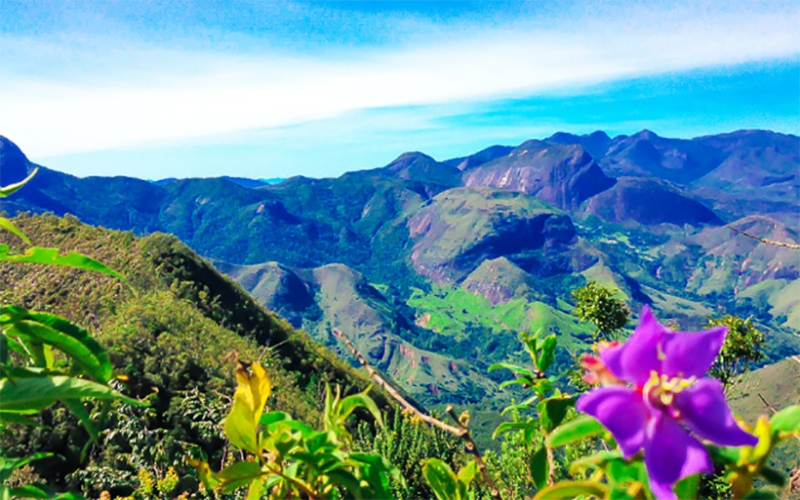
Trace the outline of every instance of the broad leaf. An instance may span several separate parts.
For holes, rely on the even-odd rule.
[[[557,344],[557,340],[556,335],[552,334],[545,338],[540,349],[540,355],[538,361],[538,367],[541,372],[544,372],[552,365],[555,360],[555,352]]]
[[[458,481],[457,477],[449,466],[440,459],[432,458],[425,461],[422,471],[425,479],[428,484],[434,492],[438,500],[460,500]]]
[[[266,373],[259,363],[255,362],[250,365],[250,373],[246,366],[240,363],[236,370],[237,388],[234,394],[234,402],[231,410],[224,423],[224,431],[229,440],[236,446],[253,454],[257,454],[259,448],[257,430],[267,399],[271,393],[271,386]]]
[[[193,467],[198,473],[201,482],[207,490],[212,491],[218,487],[220,483],[219,479],[217,479],[216,475],[210,468],[207,461],[191,457],[187,457],[186,460],[189,466]]]
[[[255,481],[260,480],[264,473],[256,462],[243,461],[232,464],[218,473],[216,478],[220,480],[223,493],[230,493],[242,486],[249,485]]]
[[[38,168],[35,168],[26,178],[19,182],[6,186],[0,186],[0,198],[9,196],[20,189],[32,179],[38,172]]]
[[[0,217],[0,228],[6,229],[8,231],[12,233],[24,241],[28,244],[32,244],[29,238],[23,233],[12,223],[7,218]]]
[[[554,397],[541,401],[537,406],[540,416],[540,420],[541,426],[545,433],[548,433],[561,424],[566,415],[567,411],[574,405],[575,399],[571,397],[561,396],[563,397]]]
[[[532,380],[536,378],[535,374],[529,370],[519,366],[508,363],[496,363],[489,366],[487,370],[489,372],[499,369],[508,369],[514,373],[518,376],[526,377]]]
[[[602,424],[593,417],[586,415],[582,415],[557,427],[547,436],[546,441],[547,445],[554,448],[565,446],[574,442],[598,435],[606,431]]]
[[[534,421],[529,421],[525,422],[502,422],[495,430],[492,437],[494,439],[503,432],[507,432],[513,430],[525,430],[533,428],[534,430],[537,426],[537,423]]]
[[[274,423],[283,421],[292,420],[291,416],[287,413],[279,411],[273,411],[264,413],[260,419],[260,425],[265,426],[269,426]]]
[[[800,433],[800,405],[795,405],[786,408],[773,415],[770,421],[772,430],[774,432],[793,432]]]
[[[52,314],[39,312],[31,312],[16,306],[8,306],[0,309],[0,313],[8,314],[12,319],[3,325],[8,334],[12,336],[24,335],[35,341],[50,345],[60,350],[69,356],[84,369],[86,373],[98,382],[106,384],[113,377],[113,371],[109,358],[102,346],[84,329],[62,318]]]
[[[379,424],[379,425],[383,425],[381,413],[373,400],[365,392],[349,396],[342,400],[339,404],[338,413],[339,411],[340,418],[345,419],[358,407],[362,407],[368,410]]]
[[[89,434],[91,439],[96,443],[99,444],[99,432],[91,418],[88,411],[81,400],[75,399],[70,399],[62,401],[65,405],[78,419],[81,424],[82,424]]]
[[[37,452],[21,458],[12,458],[0,456],[0,483],[5,483],[15,469],[22,467],[33,461],[53,457],[55,454],[48,452]]]
[[[145,406],[145,403],[126,397],[109,387],[92,381],[66,376],[53,376],[55,377],[18,379],[10,380],[6,379],[0,380],[0,410],[6,411],[17,410],[40,410],[59,400],[91,398],[97,399],[118,400],[137,406]]]
[[[0,244],[0,261],[23,262],[63,266],[99,272],[112,276],[122,281],[127,284],[127,280],[121,275],[96,260],[81,254],[72,252],[60,256],[58,248],[50,248],[34,247],[27,249],[26,253],[20,254],[11,252],[9,246],[5,244]]]
[[[540,490],[546,487],[549,474],[549,465],[547,457],[547,451],[546,447],[540,447],[532,456],[530,462],[530,471],[535,485]]]
[[[778,487],[783,488],[786,484],[786,477],[779,471],[771,467],[767,466],[762,466],[760,470],[760,474],[768,483]]]
[[[582,495],[593,496],[599,498],[605,498],[608,491],[608,487],[601,483],[589,481],[564,481],[540,490],[534,498],[534,500],[548,500],[571,499]]]

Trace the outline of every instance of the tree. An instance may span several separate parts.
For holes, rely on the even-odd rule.
[[[576,305],[573,314],[583,321],[588,321],[594,324],[598,330],[596,337],[602,337],[609,339],[626,325],[630,312],[624,301],[614,297],[615,293],[593,281],[591,281],[584,286],[573,291],[572,295]]]
[[[750,318],[746,319],[731,315],[726,315],[721,318],[710,318],[707,326],[710,327],[723,325],[728,327],[728,333],[719,355],[710,372],[711,376],[721,381],[727,391],[735,376],[749,369],[752,364],[764,359],[763,350],[766,336],[754,326]]]

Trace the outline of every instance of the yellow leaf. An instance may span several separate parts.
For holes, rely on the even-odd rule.
[[[247,370],[248,366],[240,362],[236,370],[237,388],[234,395],[234,400],[232,409],[225,421],[224,428],[226,435],[233,445],[255,454],[258,452],[258,445],[257,428],[267,400],[271,392],[271,385],[265,371],[261,365],[255,362],[250,365],[250,371]]]

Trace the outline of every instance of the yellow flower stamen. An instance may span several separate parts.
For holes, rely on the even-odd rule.
[[[675,395],[680,393],[685,389],[691,387],[696,381],[696,377],[691,377],[687,379],[679,376],[671,378],[664,374],[660,374],[655,371],[651,371],[650,377],[643,388],[643,392],[650,401],[665,406],[671,406],[674,401]]]

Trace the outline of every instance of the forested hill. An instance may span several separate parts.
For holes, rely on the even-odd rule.
[[[60,315],[84,327],[107,348],[116,372],[128,377],[121,389],[131,397],[150,401],[149,409],[122,405],[119,416],[110,426],[111,436],[103,450],[93,448],[89,457],[80,459],[80,450],[89,437],[70,415],[57,406],[43,413],[44,428],[23,427],[7,429],[2,436],[4,452],[16,457],[38,451],[56,452],[67,460],[38,468],[51,485],[77,484],[85,480],[99,493],[105,473],[114,484],[136,484],[136,463],[182,464],[187,443],[200,445],[216,462],[221,459],[225,444],[217,429],[228,410],[229,396],[235,388],[233,373],[236,360],[261,360],[274,386],[269,408],[286,412],[306,422],[319,423],[325,381],[340,386],[346,394],[366,389],[371,382],[335,355],[256,303],[238,284],[225,277],[173,236],[157,233],[141,239],[130,232],[113,231],[81,224],[75,217],[43,216],[18,217],[13,221],[36,245],[92,255],[123,275],[132,287],[106,275],[67,268],[0,262],[0,301]],[[12,234],[0,231],[0,242],[20,251],[26,246]],[[391,416],[393,406],[381,391],[373,390],[371,396]],[[90,479],[67,476],[82,464],[92,463]],[[144,450],[160,449],[158,457],[143,455]]]

